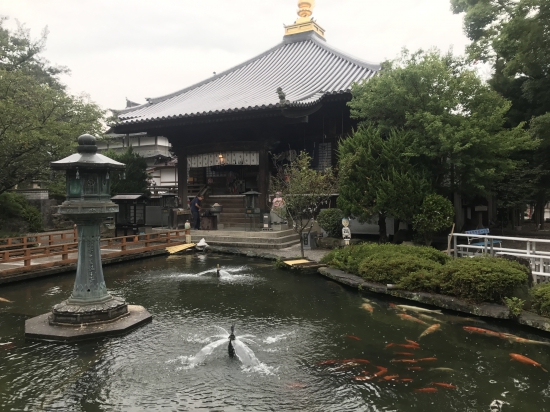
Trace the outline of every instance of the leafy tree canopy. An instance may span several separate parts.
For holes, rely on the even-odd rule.
[[[104,155],[113,159],[126,165],[125,173],[111,173],[111,195],[114,195],[123,193],[148,194],[148,184],[149,176],[146,171],[147,167],[147,163],[144,157],[135,152],[131,146],[124,152],[120,153],[110,150],[104,153]]]
[[[402,130],[390,130],[385,137],[379,128],[363,125],[352,136],[341,141],[338,148],[339,170],[338,180],[339,188],[338,206],[346,214],[358,218],[361,222],[377,216],[380,230],[380,242],[386,242],[386,216],[392,216],[410,223],[422,203],[424,197],[431,189],[431,184],[422,171],[414,163],[409,150],[413,137],[412,133]]]
[[[101,130],[102,110],[85,98],[71,96],[65,92],[55,76],[60,72],[52,68],[39,55],[44,46],[45,37],[38,41],[31,41],[27,32],[20,27],[19,31],[13,33],[1,26],[5,19],[0,21],[0,148],[0,194],[21,183],[35,179],[47,181],[49,176],[49,163],[67,156],[74,151],[78,136],[85,133],[98,134]]]
[[[383,63],[381,75],[354,86],[352,90],[353,98],[350,104],[352,116],[362,120],[364,124],[376,126],[386,135],[394,128],[402,128],[410,133],[411,142],[408,151],[416,163],[427,170],[436,191],[442,194],[453,192],[471,196],[492,194],[496,184],[504,174],[514,170],[516,162],[510,158],[511,154],[520,149],[533,148],[536,144],[520,126],[511,130],[504,128],[505,116],[510,107],[510,103],[484,83],[463,59],[453,56],[450,52],[443,55],[435,49],[427,52],[421,50],[411,54],[405,49],[399,59]]]

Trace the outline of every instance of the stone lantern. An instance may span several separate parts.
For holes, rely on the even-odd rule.
[[[76,223],[78,232],[78,258],[75,283],[71,296],[65,301],[54,306],[51,313],[29,319],[26,323],[26,336],[39,339],[58,340],[71,340],[84,339],[88,335],[98,336],[121,332],[151,319],[151,315],[141,306],[129,305],[121,298],[112,296],[108,293],[103,275],[100,245],[100,226],[104,219],[119,211],[119,206],[110,200],[110,172],[125,170],[125,165],[107,157],[97,153],[96,138],[86,133],[78,138],[78,152],[63,159],[50,163],[53,170],[66,170],[67,199],[59,208],[59,213],[64,215]],[[74,330],[75,325],[80,328]]]

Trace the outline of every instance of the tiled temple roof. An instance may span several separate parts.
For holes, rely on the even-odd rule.
[[[149,99],[146,104],[117,111],[121,125],[222,114],[247,111],[257,111],[280,107],[280,99],[276,90],[280,87],[286,96],[285,107],[308,107],[320,102],[325,96],[346,93],[350,91],[352,84],[372,77],[381,67],[377,64],[367,63],[349,56],[327,45],[325,39],[313,32],[307,32],[284,37],[283,42],[267,51],[241,64],[194,85],[165,96]]]

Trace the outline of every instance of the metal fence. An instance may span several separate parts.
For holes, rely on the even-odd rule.
[[[550,240],[544,239],[527,238],[472,234],[464,233],[452,233],[450,241],[453,247],[448,250],[448,254],[456,258],[461,257],[470,257],[482,255],[499,256],[512,256],[528,260],[530,265],[535,283],[550,282]]]

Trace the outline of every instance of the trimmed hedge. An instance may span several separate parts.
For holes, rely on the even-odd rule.
[[[546,316],[550,316],[550,282],[545,284],[537,285],[531,291],[532,303],[532,307],[539,315]]]
[[[502,298],[512,296],[518,289],[527,287],[529,271],[519,263],[495,257],[483,257],[452,259],[445,254],[430,247],[421,247],[387,244],[360,244],[329,252],[321,261],[329,265],[360,276],[366,280],[381,283],[393,283],[403,290],[420,291],[456,296],[474,302],[491,302],[502,303]],[[548,292],[549,312],[550,310],[550,288]]]

